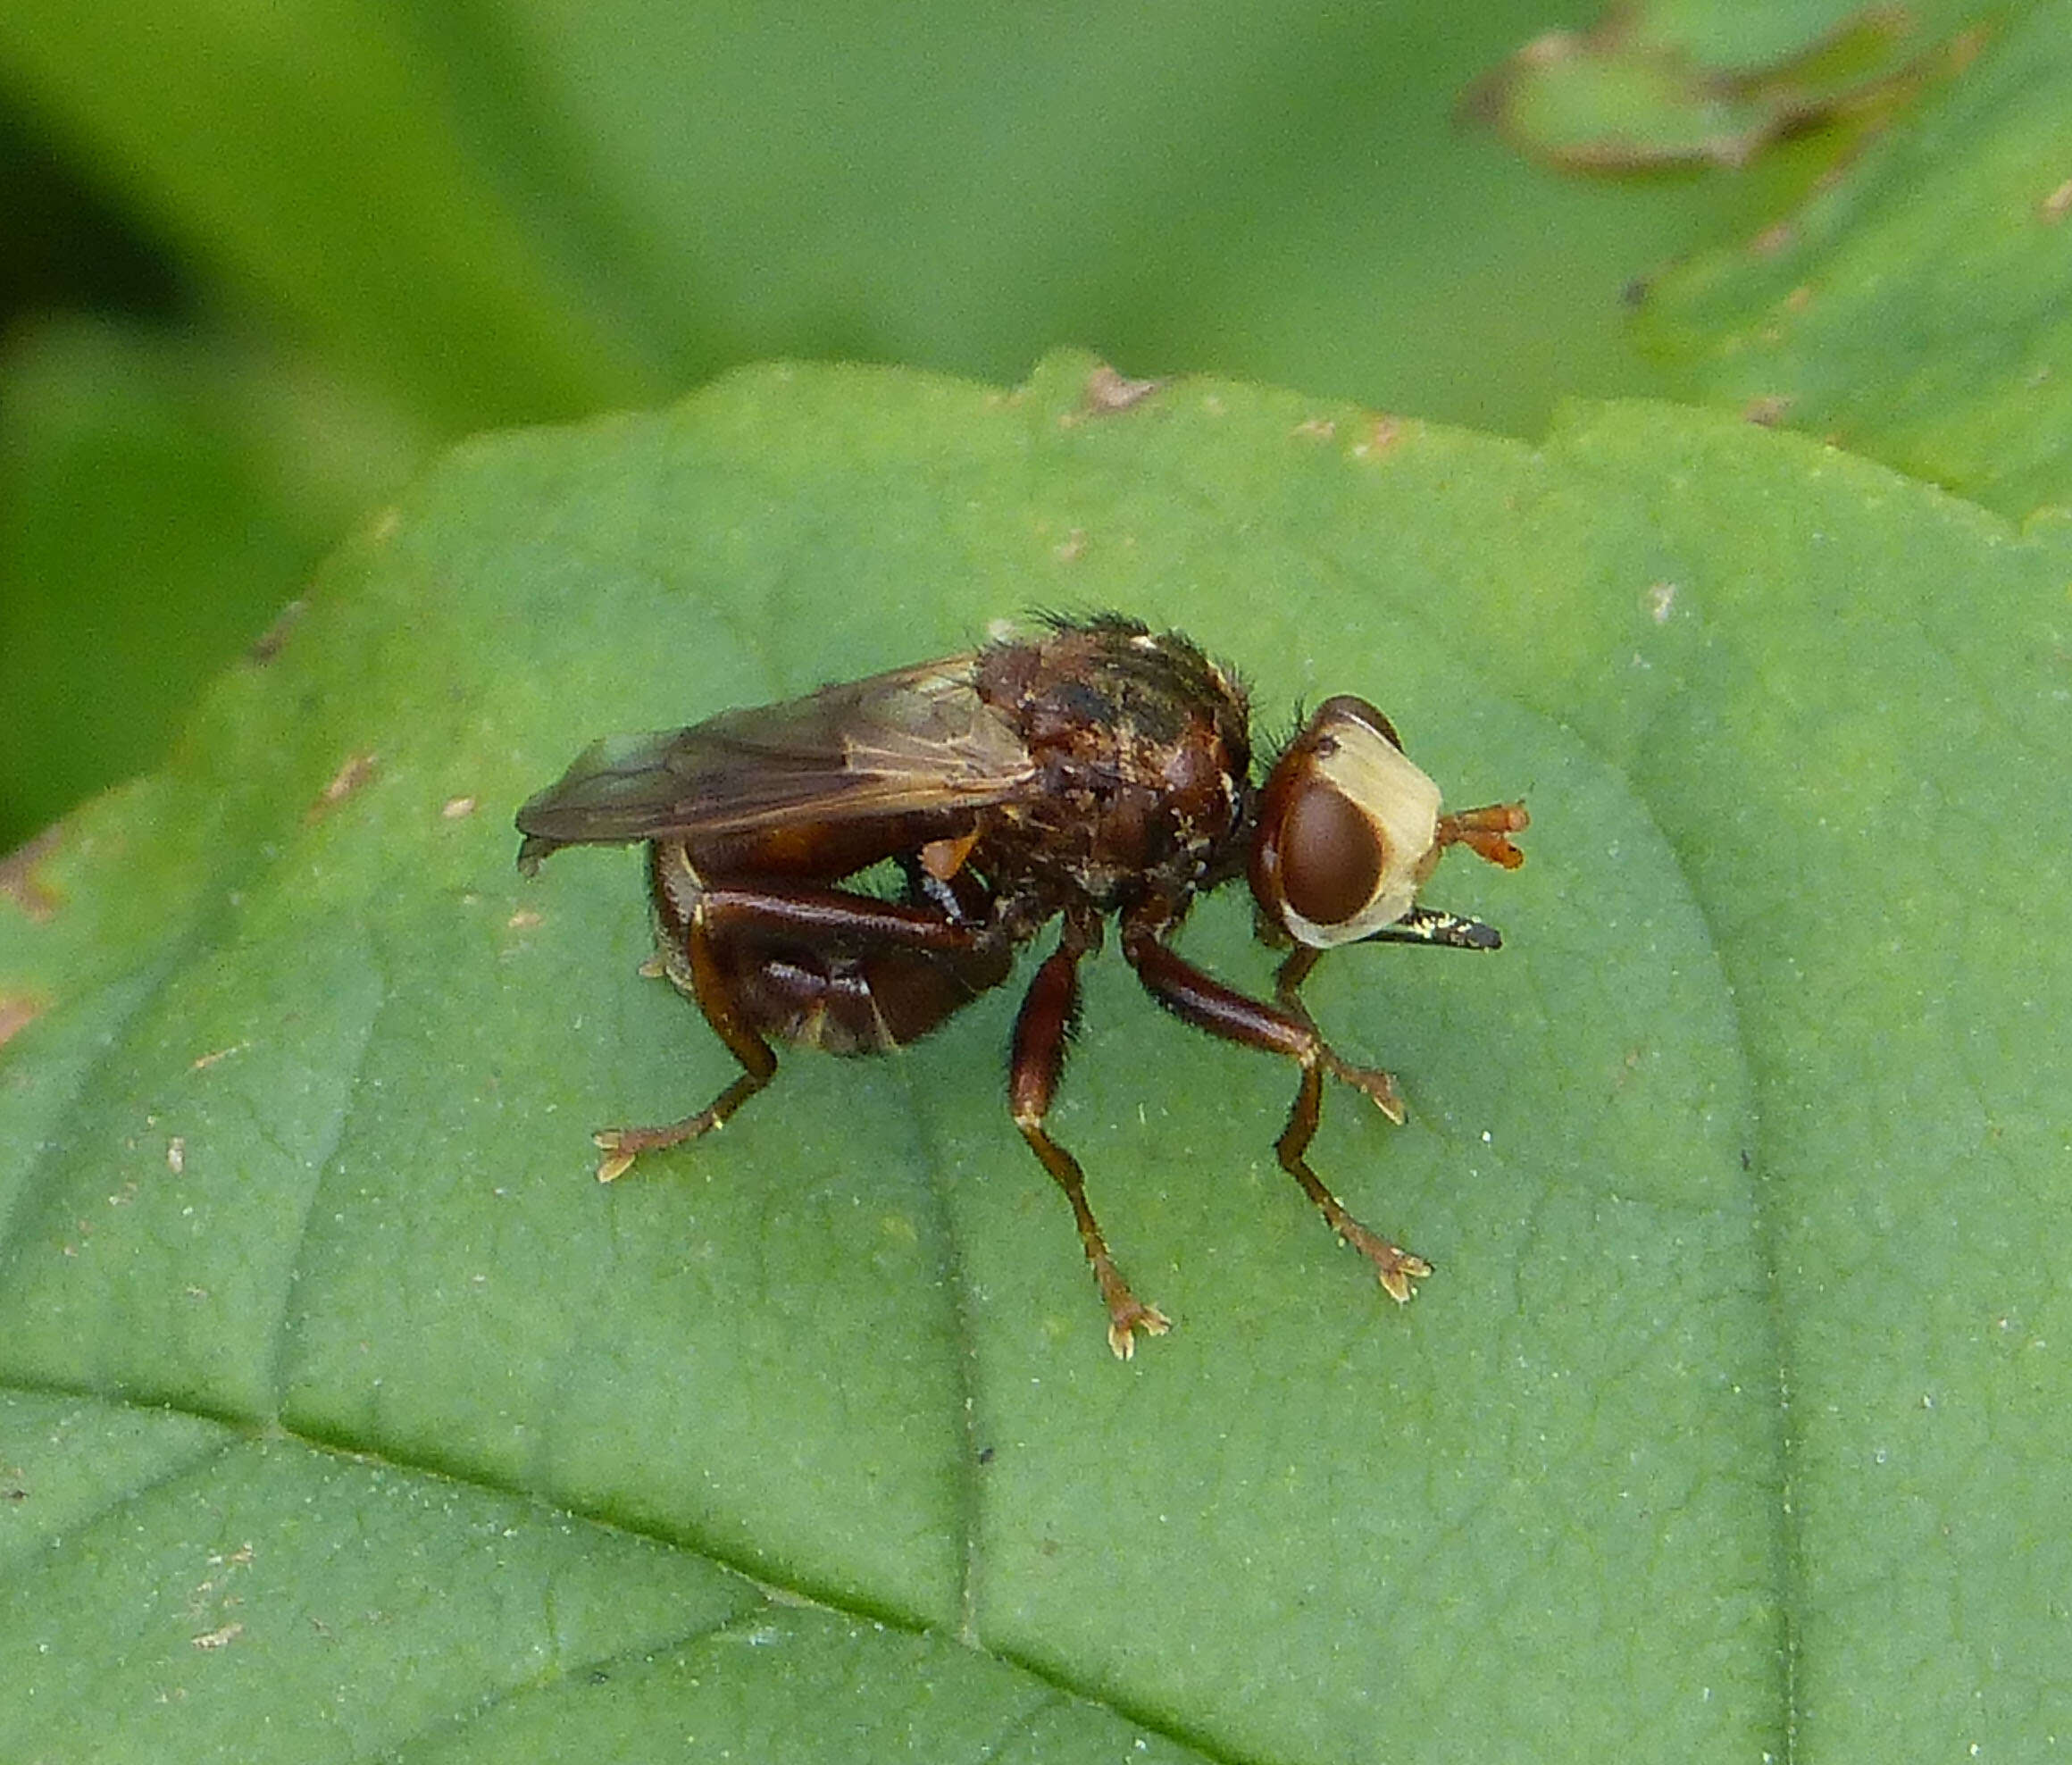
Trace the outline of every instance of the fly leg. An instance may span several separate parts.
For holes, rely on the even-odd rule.
[[[1320,1121],[1322,1082],[1318,1065],[1305,1064],[1296,1100],[1276,1146],[1277,1159],[1323,1214],[1336,1234],[1374,1264],[1382,1287],[1399,1303],[1407,1302],[1415,1291],[1415,1284],[1433,1274],[1433,1266],[1424,1258],[1400,1247],[1353,1217],[1307,1163],[1305,1155]]]
[[[1281,966],[1275,976],[1275,998],[1282,1009],[1308,1029],[1319,1048],[1319,1063],[1325,1072],[1358,1090],[1369,1098],[1391,1122],[1400,1126],[1406,1119],[1406,1112],[1391,1074],[1385,1070],[1348,1063],[1324,1041],[1299,990],[1323,952],[1311,946],[1298,946]]]
[[[1110,1316],[1108,1343],[1118,1359],[1132,1357],[1137,1332],[1157,1335],[1170,1328],[1170,1319],[1137,1299],[1116,1267],[1085,1195],[1083,1172],[1075,1159],[1049,1136],[1044,1124],[1063,1070],[1067,1041],[1078,1012],[1077,962],[1099,941],[1099,922],[1086,925],[1068,917],[1058,949],[1040,966],[1018,1014],[1012,1043],[1009,1100],[1015,1125],[1040,1161],[1063,1190],[1071,1207],[1090,1265]]]
[[[939,908],[885,902],[831,889],[703,885],[679,847],[657,845],[651,859],[652,891],[665,975],[697,1002],[710,1026],[739,1063],[743,1072],[705,1108],[673,1124],[603,1129],[593,1137],[605,1156],[597,1171],[601,1182],[623,1175],[639,1153],[678,1146],[723,1125],[743,1103],[770,1083],[779,1064],[767,1036],[806,1041],[839,1052],[878,1051],[910,1041],[1007,975],[1013,950],[975,924],[953,923]]]
[[[708,1024],[743,1067],[742,1073],[705,1108],[674,1123],[655,1126],[606,1128],[592,1137],[605,1155],[596,1172],[599,1182],[611,1182],[625,1173],[640,1152],[660,1150],[683,1143],[724,1125],[746,1100],[768,1084],[777,1070],[777,1058],[768,1042],[749,1024],[725,977],[715,947],[713,931],[703,916],[694,913],[680,941],[683,965],[680,967],[673,950],[664,971],[695,999]]]
[[[1189,963],[1163,941],[1168,925],[1152,914],[1137,914],[1124,921],[1123,953],[1155,1000],[1190,1025],[1234,1043],[1289,1058],[1300,1067],[1299,1087],[1275,1148],[1279,1162],[1318,1209],[1335,1233],[1374,1265],[1382,1287],[1399,1303],[1410,1299],[1415,1283],[1432,1274],[1432,1265],[1355,1219],[1310,1167],[1305,1156],[1319,1125],[1323,1074],[1343,1079],[1366,1092],[1393,1120],[1401,1120],[1401,1106],[1385,1073],[1350,1066],[1329,1049],[1297,999],[1291,1008],[1266,1004],[1231,989]],[[1282,970],[1286,1000],[1311,965],[1291,958]]]

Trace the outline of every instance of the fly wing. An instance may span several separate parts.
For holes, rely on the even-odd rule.
[[[981,807],[1024,795],[1037,777],[1028,749],[1010,724],[980,698],[973,684],[975,657],[966,655],[829,688],[797,700],[729,712],[688,729],[601,740],[581,753],[559,782],[527,801],[518,812],[521,868],[529,873],[560,846],[744,832],[790,820],[839,822],[886,815]]]

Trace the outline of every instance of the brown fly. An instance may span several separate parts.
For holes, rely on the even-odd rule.
[[[1406,757],[1389,719],[1358,698],[1333,697],[1320,706],[1255,785],[1244,689],[1185,637],[1109,615],[1051,622],[1042,633],[665,732],[595,745],[517,814],[522,871],[566,844],[645,842],[661,971],[697,1004],[743,1070],[708,1106],[674,1124],[601,1131],[601,1180],[616,1178],[639,1153],[676,1146],[722,1125],[776,1072],[773,1039],[846,1054],[881,1053],[915,1040],[1010,975],[1017,951],[1054,918],[1063,919],[1057,947],[1038,965],[1014,1027],[1008,1092],[1014,1123],[1068,1199],[1122,1357],[1169,1320],[1136,1297],[1116,1267],[1085,1195],[1082,1167],[1045,1128],[1079,1007],[1078,967],[1115,916],[1123,955],[1153,1000],[1199,1030],[1295,1061],[1299,1085],[1276,1152],[1338,1234],[1371,1260],[1389,1294],[1404,1301],[1431,1265],[1355,1220],[1307,1164],[1326,1075],[1354,1086],[1398,1123],[1404,1113],[1389,1073],[1346,1061],[1323,1039],[1299,992],[1324,949],[1381,940],[1493,950],[1500,934],[1481,922],[1422,907],[1416,898],[1446,848],[1458,844],[1508,869],[1524,857],[1508,838],[1528,822],[1518,803],[1442,814],[1437,786]],[[1271,1003],[1233,991],[1178,955],[1172,942],[1195,897],[1248,875],[1261,940],[1286,949]]]

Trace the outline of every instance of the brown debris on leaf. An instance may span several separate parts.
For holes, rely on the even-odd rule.
[[[1127,411],[1144,402],[1165,386],[1163,380],[1128,378],[1108,364],[1103,364],[1095,367],[1087,378],[1079,417],[1099,416]]]
[[[371,780],[375,773],[377,757],[371,751],[349,757],[327,783],[305,813],[305,824],[313,824]]]
[[[0,859],[0,898],[12,901],[34,922],[42,923],[53,917],[63,902],[57,892],[37,874],[38,867],[55,852],[62,841],[62,824],[46,829]]]
[[[22,992],[0,991],[0,1048],[4,1048],[11,1040],[47,1009],[49,1001],[38,996]]]
[[[297,598],[286,603],[264,632],[247,648],[246,657],[252,663],[260,666],[269,664],[279,655],[288,641],[306,607],[306,601]]]

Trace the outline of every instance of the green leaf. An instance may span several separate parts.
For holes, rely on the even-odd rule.
[[[2072,497],[2066,464],[2072,431],[2072,2],[2046,0],[2015,15],[1909,128],[1894,132],[1785,224],[1765,230],[1751,245],[1707,253],[1655,282],[1642,322],[1642,343],[1681,374],[1690,390],[1859,449],[2018,517]]]
[[[1785,137],[1892,109],[1918,80],[1909,57],[1920,52],[1911,17],[1894,9],[1856,12],[1824,30],[1806,8],[1699,8],[1694,14],[1656,6],[1613,9],[1587,34],[1551,30],[1533,39],[1478,83],[1470,95],[1471,111],[1488,118],[1518,149],[1560,169],[1608,173],[1711,163],[1737,169]]]
[[[773,368],[739,375],[673,411],[472,444],[335,557],[285,643],[219,684],[168,772],[93,805],[0,880],[0,1755],[115,1756],[204,1758],[255,1733],[295,1758],[640,1755],[1011,1757],[1614,1758],[2021,1756],[2067,1723],[2058,1633],[2069,1561],[2063,1174],[2072,1137],[2068,882],[2048,842],[2072,724],[2063,665],[2072,548],[1793,438],[1648,406],[1577,410],[1539,451],[1235,385],[1186,381],[1102,411],[1083,358],[1057,357],[1016,394],[899,372]],[[1116,1365],[1060,1197],[1016,1142],[1000,1092],[1012,987],[901,1057],[846,1063],[797,1055],[723,1135],[598,1188],[587,1131],[702,1103],[731,1066],[693,1010],[636,972],[648,940],[632,855],[577,850],[521,882],[508,812],[599,732],[665,725],[960,647],[1030,604],[1122,607],[1187,630],[1252,674],[1263,722],[1333,690],[1374,698],[1456,803],[1526,795],[1531,863],[1515,876],[1452,861],[1430,895],[1504,926],[1500,955],[1350,949],[1319,969],[1311,1002],[1340,1046],[1398,1071],[1412,1113],[1400,1131],[1338,1089],[1314,1156],[1355,1210],[1439,1265],[1412,1306],[1390,1306],[1274,1165],[1292,1075],[1167,1019],[1105,958],[1057,1113],[1124,1268],[1178,1327]],[[1240,985],[1269,984],[1241,899],[1209,899],[1184,947]]]

